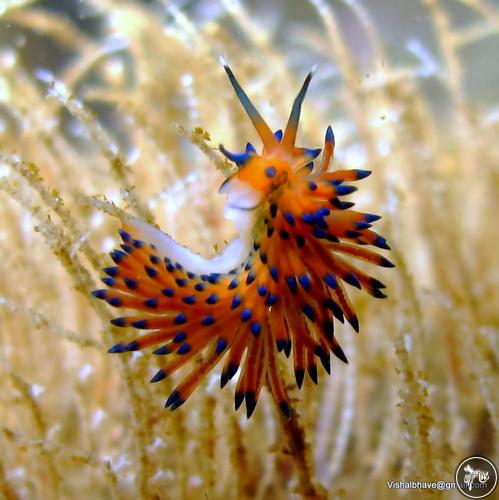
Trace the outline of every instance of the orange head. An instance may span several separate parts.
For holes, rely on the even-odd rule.
[[[262,153],[258,154],[254,147],[248,142],[244,153],[232,153],[228,151],[220,144],[220,150],[228,159],[235,162],[239,170],[222,184],[219,192],[229,194],[229,205],[237,208],[250,210],[257,207],[281,186],[291,182],[304,171],[310,174],[314,166],[312,161],[320,154],[321,149],[300,148],[295,146],[296,135],[301,111],[301,107],[314,71],[308,74],[294,102],[284,134],[279,130],[273,133],[239,84],[230,68],[225,64],[225,69],[240,101],[245,109],[263,143]],[[319,170],[327,169],[332,158],[334,146],[334,137],[331,127],[327,128],[323,158]]]

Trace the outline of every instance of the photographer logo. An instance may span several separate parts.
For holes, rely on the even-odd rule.
[[[495,489],[497,485],[498,477],[497,469],[493,463],[485,457],[477,456],[472,456],[463,460],[456,469],[455,474],[455,483],[459,491],[468,498],[475,499],[480,499],[485,498],[491,494]]]

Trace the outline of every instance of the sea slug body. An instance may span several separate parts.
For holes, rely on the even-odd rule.
[[[301,387],[306,373],[317,384],[317,361],[330,373],[330,352],[343,361],[347,359],[334,334],[334,320],[348,321],[357,332],[360,325],[347,293],[345,284],[364,290],[376,298],[384,298],[384,284],[352,265],[347,258],[359,259],[384,267],[393,267],[392,262],[367,247],[389,248],[387,241],[370,228],[379,216],[353,210],[353,203],[343,198],[357,190],[350,183],[367,177],[371,172],[366,170],[330,170],[335,142],[332,127],[327,128],[321,161],[316,160],[322,150],[296,147],[295,142],[302,103],[312,77],[310,72],[294,102],[285,131],[272,132],[240,86],[229,67],[225,66],[229,79],[263,143],[261,154],[248,142],[244,152],[235,154],[220,146],[220,151],[237,166],[237,171],[222,184],[220,193],[227,195],[227,215],[238,225],[241,235],[213,259],[205,259],[175,242],[172,238],[133,216],[123,219],[120,234],[124,244],[109,254],[116,265],[105,269],[104,288],[91,293],[112,306],[136,311],[134,315],[111,319],[112,325],[142,330],[137,337],[109,348],[110,353],[123,353],[155,346],[155,355],[166,356],[167,361],[150,382],[159,382],[202,354],[202,362],[192,363],[192,370],[168,397],[166,406],[173,410],[181,406],[215,366],[225,359],[220,381],[222,387],[240,371],[235,393],[236,410],[245,400],[248,419],[254,411],[263,385],[267,385],[279,409],[289,418],[291,411],[278,366],[279,353],[292,357],[297,386]]]

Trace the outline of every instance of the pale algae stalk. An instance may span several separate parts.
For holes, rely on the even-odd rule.
[[[499,160],[499,73],[494,63],[499,46],[499,6],[496,0],[452,0],[260,2],[233,0],[163,1],[0,1],[0,384],[0,497],[8,499],[55,498],[109,499],[344,498],[380,499],[424,497],[461,498],[457,492],[389,490],[387,480],[450,480],[461,457],[482,453],[499,464],[499,317],[498,214]],[[223,218],[224,198],[217,195],[218,186],[234,167],[217,151],[220,142],[235,150],[257,139],[232,93],[218,61],[221,54],[234,68],[257,106],[275,129],[283,124],[299,81],[315,62],[320,65],[303,112],[302,142],[320,145],[324,128],[331,122],[336,134],[338,167],[375,170],[356,200],[362,211],[381,213],[397,269],[379,273],[390,296],[384,302],[352,295],[362,324],[360,336],[339,324],[336,328],[351,364],[333,363],[331,378],[322,375],[318,387],[308,382],[301,391],[287,387],[293,410],[291,421],[284,421],[265,392],[251,420],[233,411],[233,382],[220,392],[217,371],[175,414],[161,408],[178,377],[153,385],[146,383],[160,362],[147,352],[111,358],[105,349],[128,334],[108,324],[112,310],[88,296],[98,283],[101,268],[111,262],[105,254],[117,244],[117,220],[129,212],[156,225],[201,254],[211,258],[237,234],[232,224]],[[281,373],[289,373],[289,364],[279,359]]]

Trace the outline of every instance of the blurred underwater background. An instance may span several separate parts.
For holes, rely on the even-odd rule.
[[[499,0],[307,0],[302,2],[250,0],[135,0],[0,0],[0,385],[0,497],[8,499],[113,499],[340,498],[345,499],[462,498],[458,491],[388,489],[387,481],[451,481],[460,459],[477,453],[499,463],[499,61]],[[234,385],[219,390],[220,366],[179,411],[171,412],[162,407],[178,376],[153,385],[148,383],[159,362],[149,351],[112,357],[105,351],[125,334],[108,323],[115,311],[89,296],[119,239],[117,215],[123,210],[156,224],[175,239],[206,256],[213,255],[238,233],[223,216],[225,198],[216,193],[231,167],[217,149],[220,142],[233,152],[259,140],[236,98],[219,61],[220,54],[229,62],[245,90],[274,130],[283,126],[302,79],[315,63],[318,67],[303,108],[299,144],[321,147],[326,127],[331,124],[336,134],[335,168],[365,168],[373,171],[351,198],[361,210],[384,216],[377,226],[390,243],[396,269],[375,272],[387,285],[388,300],[379,301],[357,292],[351,294],[361,325],[359,336],[347,325],[337,324],[337,333],[351,363],[333,362],[331,376],[321,373],[317,387],[308,380],[300,391],[288,381],[296,416],[291,423],[281,417],[265,389],[252,419],[232,409]]]

